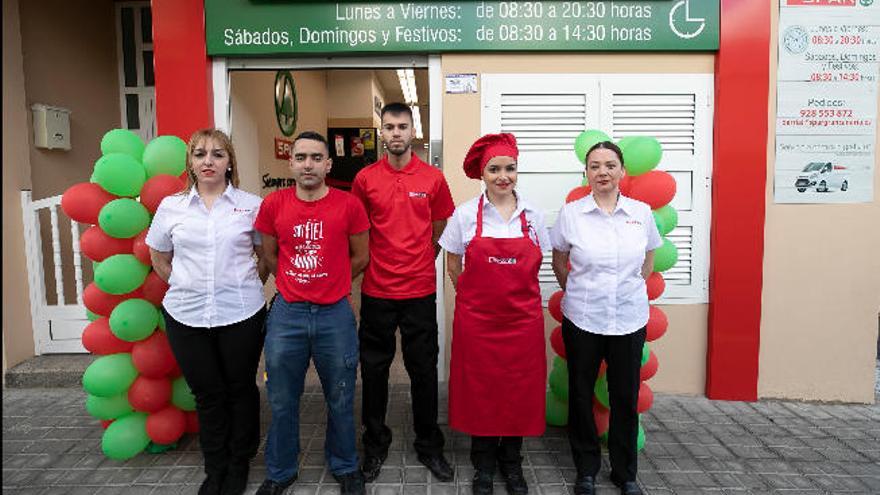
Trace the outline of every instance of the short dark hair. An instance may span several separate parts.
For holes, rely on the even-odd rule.
[[[380,115],[380,119],[383,118],[386,113],[390,113],[393,115],[397,115],[404,114],[408,115],[411,121],[413,121],[413,114],[411,108],[407,105],[403,103],[399,102],[393,102],[385,105],[381,110]]]
[[[320,142],[324,144],[329,156],[329,144],[326,138],[321,134],[317,132],[313,131],[303,131],[294,138],[293,142],[294,146],[296,142],[302,139],[312,140]]]
[[[597,149],[608,149],[614,152],[617,156],[623,168],[625,165],[622,151],[617,145],[610,141],[602,141],[595,144],[591,147],[589,149],[585,155],[584,159],[584,163],[587,164],[587,158],[591,152]]]

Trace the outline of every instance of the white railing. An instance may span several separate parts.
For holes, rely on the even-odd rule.
[[[65,295],[64,273],[59,215],[61,195],[33,201],[31,191],[21,191],[21,197],[30,302],[36,354],[55,353],[81,353],[86,352],[81,343],[81,334],[88,322],[83,301],[83,285],[82,256],[79,243],[80,231],[79,223],[64,216],[70,223],[71,244],[76,300],[68,304]],[[43,241],[40,217],[40,210],[48,210],[50,217],[52,256],[52,271],[54,278],[55,303],[49,305],[47,295],[49,290],[45,281],[43,250]]]

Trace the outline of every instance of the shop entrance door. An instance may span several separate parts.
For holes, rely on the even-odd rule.
[[[279,59],[214,59],[213,66],[215,126],[228,131],[235,145],[242,189],[264,196],[278,188],[291,186],[286,162],[292,140],[301,131],[312,130],[327,135],[336,171],[328,180],[329,185],[346,190],[356,171],[384,153],[378,131],[380,126],[379,111],[384,104],[395,101],[408,102],[414,111],[417,137],[413,142],[413,152],[429,163],[442,169],[442,110],[440,56],[400,56],[396,57],[362,57]],[[438,373],[445,381],[446,363],[445,301],[443,295],[444,262],[442,256],[437,258],[437,309],[440,353]],[[407,79],[413,79],[414,91],[403,91]],[[359,294],[358,284],[353,291]],[[274,292],[274,284],[267,291]],[[355,297],[356,308],[360,298]]]

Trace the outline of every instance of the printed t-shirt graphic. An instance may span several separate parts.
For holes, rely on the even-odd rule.
[[[351,269],[349,247],[349,236],[369,230],[369,221],[360,200],[347,193],[331,187],[324,198],[311,202],[303,201],[297,198],[295,188],[288,188],[271,193],[264,200],[255,224],[255,229],[276,238],[279,248],[276,287],[287,302],[310,302],[320,304],[332,304],[351,293]]]

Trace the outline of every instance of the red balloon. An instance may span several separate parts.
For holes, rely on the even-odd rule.
[[[188,174],[187,170],[184,170],[178,177],[178,179],[183,183],[185,188],[188,184]]]
[[[646,281],[647,288],[647,292],[649,300],[655,300],[665,291],[665,280],[660,272],[652,272]]]
[[[642,381],[640,384],[639,393],[637,404],[637,412],[642,413],[648,410],[652,406],[653,402],[653,393],[651,389],[646,382]]]
[[[104,355],[127,352],[131,352],[134,343],[121,340],[113,334],[109,326],[109,317],[101,317],[88,325],[84,330],[81,337],[83,346],[91,353],[99,355]]]
[[[646,335],[646,339],[649,343],[662,337],[666,332],[668,325],[668,319],[664,312],[658,307],[651,305],[649,308],[649,319],[647,323]]]
[[[607,372],[607,364],[605,360],[603,359],[600,363],[599,370],[597,376],[598,378]]]
[[[173,406],[169,406],[153,413],[148,416],[146,422],[146,431],[151,440],[156,444],[165,445],[173,443],[179,439],[185,432],[187,423],[186,414],[179,409]]]
[[[168,374],[167,376],[172,380],[182,376],[182,372],[176,360],[175,359],[174,364],[174,365],[172,369]]]
[[[186,422],[185,431],[188,433],[197,433],[199,430],[199,422],[198,417],[196,411],[185,411],[186,418]]]
[[[149,249],[145,242],[146,234],[147,236],[148,229],[146,229],[132,239],[132,251],[135,257],[142,263],[148,266],[152,266]]]
[[[620,181],[618,185],[618,188],[621,194],[629,197],[632,184],[633,177],[629,175],[625,175]]]
[[[153,378],[141,375],[137,377],[128,390],[128,400],[132,407],[137,411],[141,411],[150,413],[158,411],[167,406],[171,398],[172,386],[170,381],[166,378]]]
[[[571,190],[568,194],[565,201],[567,203],[573,202],[578,200],[589,195],[591,191],[591,187],[588,185],[586,186],[579,186]]]
[[[107,429],[109,426],[114,420],[110,419],[112,420],[100,420],[100,423],[103,429]]]
[[[597,433],[600,436],[608,431],[610,418],[610,410],[594,399],[593,408],[593,417],[596,425]]]
[[[149,179],[144,184],[140,194],[140,201],[148,210],[152,214],[154,214],[163,198],[169,195],[180,192],[185,187],[185,183],[178,177],[165,174],[160,174]]]
[[[550,296],[548,303],[548,310],[550,314],[556,321],[561,323],[563,319],[563,315],[561,307],[561,302],[564,295],[564,290],[559,290]]]
[[[109,316],[113,309],[121,302],[128,299],[141,297],[141,292],[139,288],[127,294],[117,295],[109,294],[102,291],[93,282],[85,287],[83,294],[83,302],[86,308],[90,311],[101,316]]]
[[[640,380],[644,381],[648,380],[653,377],[656,373],[659,366],[659,362],[654,352],[650,351],[649,357],[645,364],[640,368]]]
[[[631,179],[631,185],[628,196],[634,199],[647,203],[653,209],[657,209],[671,202],[676,192],[676,184],[674,179],[668,172],[653,170]]]
[[[566,359],[566,353],[561,331],[561,326],[557,326],[552,330],[550,338],[551,346],[558,355],[564,359]]]
[[[148,377],[157,378],[164,378],[174,369],[175,361],[170,345],[164,332],[156,331],[148,338],[134,343],[131,353],[134,365],[141,374]]]
[[[67,216],[76,221],[81,223],[98,224],[98,215],[102,207],[112,200],[118,199],[118,196],[109,193],[95,183],[79,183],[70,187],[63,193],[61,201],[61,207]]]
[[[82,253],[90,260],[100,262],[110,256],[118,254],[132,254],[132,243],[131,239],[120,239],[108,236],[99,226],[95,225],[86,230],[80,237],[80,245]]]
[[[151,271],[147,276],[144,282],[140,288],[144,299],[145,299],[157,306],[162,306],[162,301],[169,287],[169,285],[158,276],[155,271]]]

